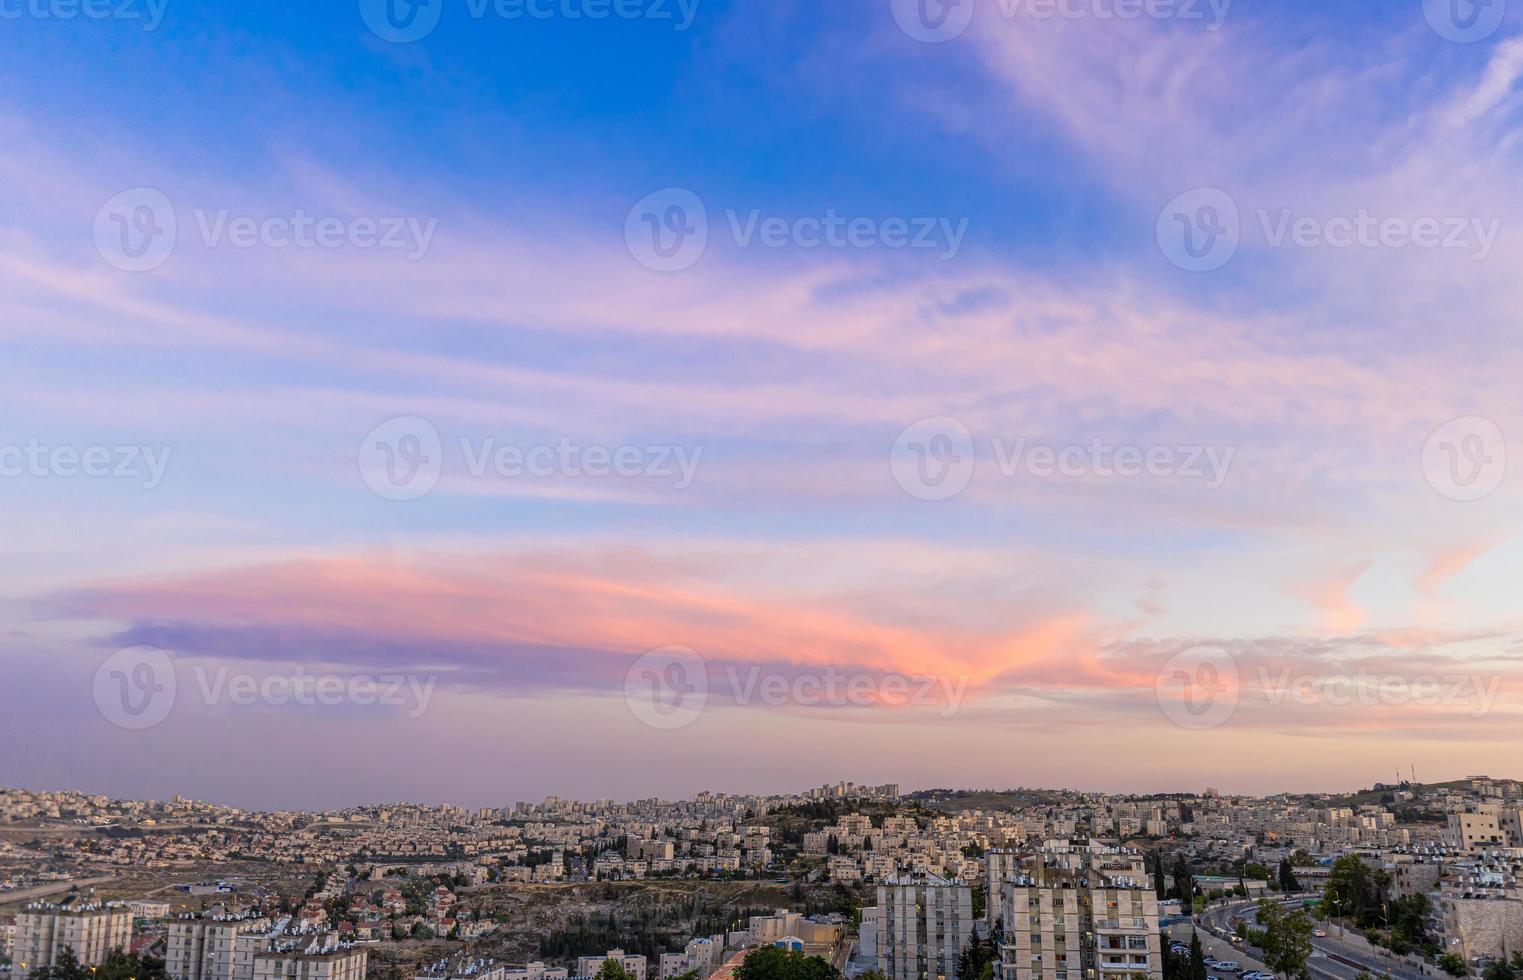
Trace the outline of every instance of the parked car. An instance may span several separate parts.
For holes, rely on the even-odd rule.
[[[1314,930],[1313,935],[1318,938],[1327,938],[1328,934],[1325,930],[1319,928]]]
[[[1216,964],[1216,969],[1223,973],[1237,973],[1239,969],[1239,965],[1233,961],[1221,961]]]

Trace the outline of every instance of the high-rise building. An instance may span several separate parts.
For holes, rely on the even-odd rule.
[[[64,948],[71,949],[80,964],[87,967],[100,965],[111,951],[130,947],[134,913],[122,904],[80,907],[32,906],[18,914],[15,925],[12,980],[26,980],[32,971],[55,965]]]
[[[359,946],[316,952],[294,952],[270,951],[256,953],[253,958],[253,980],[365,980],[368,953]]]
[[[973,936],[972,888],[966,881],[929,876],[918,878],[891,878],[877,886],[877,968],[892,980],[956,980],[959,958]]]
[[[1135,871],[1143,866],[1140,854],[1122,849],[1066,845],[1039,851],[1023,860],[1020,872],[1002,868],[1001,878],[990,880],[990,918],[1000,932],[997,980],[1162,980],[1162,961],[1156,893],[1145,877]]]
[[[223,916],[184,918],[171,921],[168,930],[165,970],[169,980],[249,980],[252,975],[252,956],[254,951],[247,942],[239,943],[240,938],[262,933],[269,929],[270,924],[268,918]]]

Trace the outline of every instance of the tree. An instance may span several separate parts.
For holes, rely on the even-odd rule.
[[[1160,902],[1168,897],[1164,871],[1162,850],[1154,852],[1152,857],[1153,863],[1153,876],[1156,895]]]
[[[622,966],[620,962],[610,958],[605,960],[595,976],[595,980],[635,980],[634,976]]]
[[[1255,921],[1263,928],[1246,930],[1248,940],[1263,950],[1265,962],[1273,972],[1292,978],[1310,979],[1310,973],[1306,964],[1313,950],[1311,940],[1314,927],[1304,910],[1288,910],[1277,902],[1260,900]]]
[[[1381,898],[1386,882],[1386,874],[1372,868],[1355,855],[1347,855],[1336,860],[1332,867],[1324,894],[1330,915],[1353,919],[1360,928],[1370,928],[1380,921],[1382,907]]]
[[[1203,947],[1198,933],[1192,930],[1189,954],[1189,980],[1206,980],[1209,975],[1208,968],[1205,962]]]
[[[827,961],[817,956],[808,956],[796,950],[787,950],[774,946],[766,946],[750,951],[735,971],[735,980],[840,980],[840,973]],[[616,980],[616,978],[603,978],[603,980]]]
[[[1181,901],[1183,907],[1187,911],[1192,907],[1195,890],[1194,879],[1185,855],[1181,853],[1176,856],[1174,867],[1174,892]]]
[[[1464,977],[1469,975],[1468,966],[1462,957],[1453,953],[1444,953],[1438,960],[1438,965],[1447,973],[1456,977]]]
[[[65,946],[60,952],[53,965],[32,970],[29,975],[34,980],[87,980],[90,973],[80,965],[72,947]]]
[[[1301,890],[1301,886],[1294,873],[1292,862],[1288,859],[1282,859],[1279,865],[1278,874],[1280,890],[1287,893],[1297,892]]]
[[[94,980],[165,980],[165,969],[163,961],[151,956],[143,956],[114,949],[94,971]]]
[[[1429,941],[1427,925],[1432,905],[1425,894],[1413,894],[1391,902],[1391,934],[1393,951],[1404,954],[1408,948],[1425,946]],[[1501,980],[1514,980],[1510,977]]]
[[[1516,980],[1517,973],[1509,963],[1501,961],[1496,961],[1487,966],[1483,974],[1484,980]]]

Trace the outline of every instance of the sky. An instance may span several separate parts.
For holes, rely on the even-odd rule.
[[[320,4],[113,0],[0,0],[0,679],[0,784],[309,809],[397,799],[467,803],[788,791],[842,779],[917,787],[1048,785],[1110,790],[1307,791],[1515,770],[1523,710],[1523,442],[1523,198],[1523,5],[1516,0],[1313,3],[1300,0],[342,0]]]

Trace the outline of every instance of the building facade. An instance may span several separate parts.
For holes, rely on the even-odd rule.
[[[892,980],[957,980],[959,958],[973,936],[972,888],[966,881],[929,875],[919,878],[893,878],[877,886],[877,968]]]

